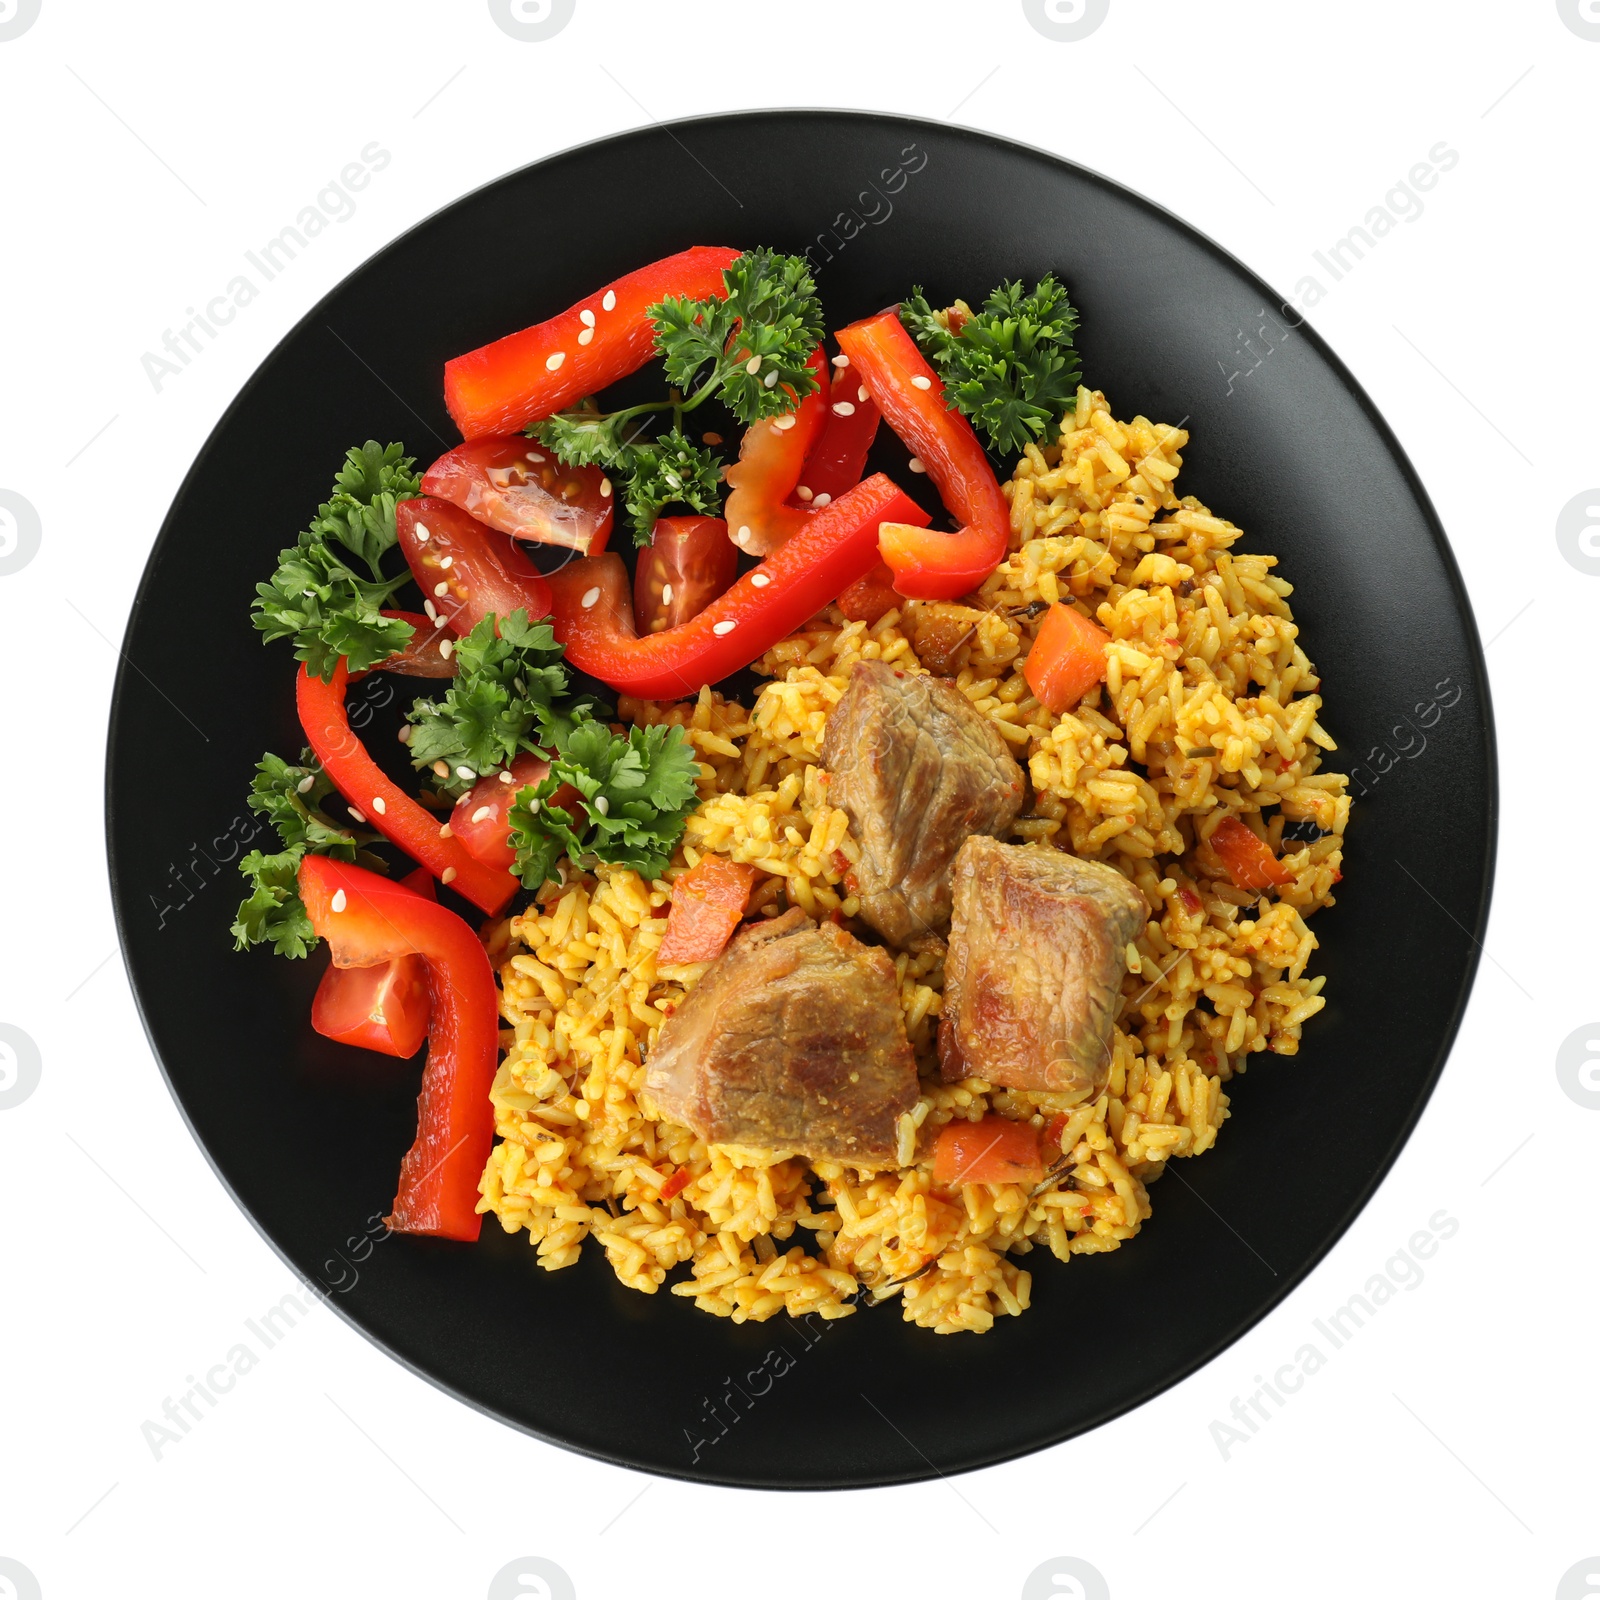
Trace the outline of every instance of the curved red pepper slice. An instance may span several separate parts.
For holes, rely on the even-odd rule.
[[[471,927],[452,912],[375,873],[319,855],[307,855],[299,868],[299,891],[314,930],[329,943],[336,966],[372,966],[414,955],[427,963],[431,1013],[428,1056],[419,1097],[417,1138],[403,1159],[393,1212],[386,1220],[391,1230],[473,1241],[479,1237],[478,1183],[493,1143],[493,1113],[489,1097],[497,1066],[499,1037],[498,993],[486,951]]]
[[[454,633],[463,637],[487,615],[505,616],[524,608],[533,620],[548,614],[550,591],[546,580],[509,536],[484,525],[448,501],[427,496],[401,501],[396,510],[397,540],[431,611],[429,625],[437,629],[436,617],[442,617]]]
[[[501,910],[519,885],[508,871],[492,868],[475,859],[454,836],[441,834],[439,822],[381,771],[349,726],[345,703],[347,664],[341,657],[330,683],[301,670],[296,684],[297,712],[309,745],[339,793],[386,838],[440,879],[490,914]]]
[[[809,515],[801,531],[683,626],[640,639],[634,633],[627,572],[615,553],[573,562],[551,576],[553,629],[573,665],[619,690],[653,700],[687,696],[747,665],[826,605],[877,563],[878,526],[886,519],[925,524],[929,517],[886,476],[876,473],[824,509]]]
[[[809,512],[784,504],[800,482],[804,462],[824,431],[828,415],[828,370],[826,358],[819,345],[807,364],[819,387],[803,399],[796,410],[777,417],[759,419],[747,428],[741,440],[738,460],[725,471],[729,490],[723,513],[733,542],[747,554],[764,558],[792,537],[804,523]]]
[[[614,498],[610,481],[599,466],[568,466],[524,434],[477,438],[446,453],[430,466],[420,482],[424,495],[447,500],[481,522],[514,538],[575,549],[579,554],[598,554],[605,548],[614,517]]]
[[[804,464],[791,504],[819,509],[861,480],[868,454],[876,435],[882,413],[854,370],[848,365],[834,367],[826,423],[821,435]]]
[[[698,245],[621,277],[554,317],[447,362],[444,384],[446,406],[465,438],[516,432],[604,388],[646,364],[654,352],[654,329],[647,314],[650,307],[668,297],[702,298],[726,295],[722,271],[740,255],[736,250]]]
[[[974,590],[1006,556],[1010,511],[984,450],[968,421],[946,405],[942,382],[891,309],[841,330],[835,337],[892,428],[921,461],[950,513],[963,525],[953,534],[907,528],[886,530],[880,547],[883,559],[895,573],[895,588],[906,597],[953,600]]]

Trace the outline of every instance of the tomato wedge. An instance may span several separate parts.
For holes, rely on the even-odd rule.
[[[1023,665],[1023,676],[1037,699],[1049,711],[1058,715],[1073,708],[1094,685],[1105,680],[1110,634],[1069,604],[1055,603],[1048,610]]]
[[[449,501],[482,523],[518,539],[566,547],[583,554],[597,554],[605,548],[613,522],[614,506],[611,483],[599,466],[568,466],[524,435],[482,437],[457,447],[435,461],[421,480],[423,494]]]
[[[783,503],[795,491],[808,455],[822,435],[829,413],[828,367],[820,347],[812,353],[808,366],[819,387],[800,402],[797,410],[776,417],[760,419],[747,428],[741,440],[738,460],[725,471],[729,490],[724,509],[731,540],[746,553],[762,558],[781,546],[803,526],[809,512]]]
[[[714,960],[720,955],[745,913],[754,884],[760,875],[756,868],[709,854],[674,882],[666,934],[656,956],[658,964],[688,964]]]
[[[459,669],[452,652],[444,652],[439,648],[444,639],[429,617],[420,613],[385,609],[382,616],[404,620],[413,627],[413,634],[405,649],[379,662],[371,670],[392,672],[402,675],[434,679],[455,677]]]
[[[621,691],[654,700],[687,696],[750,663],[814,614],[877,563],[878,525],[887,518],[927,521],[926,514],[886,477],[877,473],[810,518],[800,532],[685,625],[640,639],[634,632],[627,572],[615,553],[576,561],[551,575],[553,632],[573,665]]]
[[[398,542],[429,608],[430,623],[436,631],[445,626],[462,637],[487,615],[505,616],[518,609],[526,609],[531,620],[545,617],[551,604],[548,583],[508,535],[484,525],[450,502],[432,496],[401,501],[396,512]]]
[[[673,629],[690,620],[731,586],[737,575],[737,553],[727,537],[727,524],[723,519],[706,516],[658,517],[649,546],[639,552],[634,573],[633,612],[636,631],[641,636]]]
[[[446,405],[465,439],[514,433],[606,387],[644,365],[654,352],[654,330],[648,308],[668,297],[701,298],[726,295],[722,272],[740,253],[728,248],[696,246],[619,278],[553,318],[448,361],[444,384]]]
[[[804,464],[791,504],[820,509],[862,479],[866,459],[878,430],[882,413],[845,357],[846,364],[834,367],[825,428]]]
[[[313,1003],[311,1019],[314,1030],[335,1041],[404,1059],[414,1056],[426,1037],[431,1014],[426,963],[421,956],[407,955],[371,967],[346,967],[331,963],[322,976]],[[433,879],[420,867],[400,880],[401,886],[434,901]]]
[[[936,532],[910,520],[885,529],[879,545],[883,559],[895,572],[895,588],[906,597],[954,600],[976,589],[1005,557],[1009,533],[1009,509],[983,447],[967,420],[947,405],[942,382],[891,309],[840,330],[836,339],[890,426],[920,460],[952,516],[963,524],[955,534]]]
[[[975,1122],[953,1120],[942,1128],[935,1143],[933,1183],[949,1189],[966,1184],[1019,1184],[1031,1187],[1042,1180],[1045,1170],[1037,1134],[1032,1126],[991,1112]]]
[[[519,755],[505,771],[480,778],[454,806],[449,825],[452,833],[472,856],[486,866],[510,871],[517,854],[509,839],[509,810],[522,788],[540,783],[548,774],[550,761],[530,753]],[[571,785],[562,784],[550,798],[551,805],[567,808],[581,797]]]
[[[367,967],[414,955],[425,961],[431,1012],[427,1059],[419,1098],[417,1138],[404,1158],[392,1214],[386,1220],[391,1230],[471,1241],[479,1238],[478,1183],[493,1142],[493,1114],[489,1099],[498,1059],[499,1031],[498,994],[486,950],[471,927],[453,912],[372,872],[319,855],[307,855],[299,870],[299,890],[314,930],[329,943],[336,966]]]
[[[415,800],[379,769],[350,727],[345,704],[348,675],[346,660],[341,657],[330,681],[325,682],[302,667],[296,682],[297,710],[307,741],[340,795],[393,844],[487,913],[497,913],[517,890],[517,882],[508,871],[491,868],[478,861]]]
[[[1284,886],[1294,881],[1294,873],[1277,859],[1268,844],[1236,817],[1226,816],[1218,823],[1209,838],[1210,845],[1237,888],[1254,891]]]

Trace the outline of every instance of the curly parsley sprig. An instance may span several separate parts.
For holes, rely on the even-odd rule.
[[[408,570],[391,577],[383,572],[382,559],[396,543],[395,508],[398,501],[420,494],[420,479],[400,444],[370,441],[349,451],[328,498],[295,545],[281,552],[272,580],[258,585],[252,620],[268,642],[285,636],[294,639],[296,657],[315,675],[330,681],[340,656],[347,656],[351,671],[364,670],[405,648],[414,630],[404,620],[382,617],[381,609],[410,577]]]
[[[684,417],[715,396],[744,424],[790,412],[819,385],[808,363],[823,334],[822,312],[806,261],[763,248],[743,253],[723,271],[726,297],[669,298],[650,308],[657,351],[672,389],[671,398],[603,414],[590,403],[532,425],[528,431],[566,464],[602,466],[617,483],[638,545],[648,544],[656,518],[670,505],[714,515],[721,507],[723,459],[713,451],[691,442],[683,432]],[[671,412],[671,425],[652,439],[642,437],[653,416]]]
[[[986,433],[995,452],[1011,457],[1056,425],[1075,400],[1082,370],[1073,339],[1079,320],[1063,286],[1048,272],[1029,293],[1017,282],[1006,282],[993,291],[977,313],[959,301],[947,310],[933,311],[919,286],[900,305],[900,319],[943,380],[949,401]]]
[[[304,750],[298,766],[268,752],[258,764],[248,800],[251,809],[263,815],[278,833],[283,848],[277,852],[250,851],[238,864],[250,887],[231,928],[238,951],[259,943],[270,943],[276,953],[293,958],[303,957],[319,943],[298,893],[297,874],[305,854],[323,854],[386,873],[387,865],[363,846],[377,842],[378,836],[338,825],[320,808],[334,788],[310,750]]]

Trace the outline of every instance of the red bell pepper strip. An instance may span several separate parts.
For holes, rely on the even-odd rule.
[[[504,616],[523,608],[534,621],[548,614],[550,589],[544,577],[508,535],[484,525],[448,501],[425,497],[401,501],[396,510],[397,539],[434,619],[441,618],[456,635],[464,636],[488,614]],[[430,626],[438,630],[439,622],[430,619]]]
[[[951,1188],[966,1184],[997,1184],[1014,1183],[1031,1186],[1040,1182],[1045,1172],[1037,1134],[1032,1125],[991,1113],[975,1122],[954,1120],[941,1129],[935,1144],[933,1182],[940,1187]]]
[[[822,435],[829,415],[829,379],[826,359],[819,345],[807,364],[818,386],[793,412],[758,420],[747,428],[741,440],[739,459],[725,471],[729,490],[724,510],[731,539],[744,553],[763,558],[791,538],[803,525],[810,512],[783,503],[796,490],[807,457]]]
[[[378,663],[370,670],[393,672],[402,675],[434,679],[453,677],[458,674],[458,665],[452,653],[442,653],[439,648],[442,637],[430,618],[423,614],[400,610],[384,609],[382,616],[403,620],[413,627],[413,636],[404,649]],[[352,682],[367,674],[351,674]]]
[[[726,521],[708,516],[660,517],[655,522],[650,545],[639,552],[634,573],[633,612],[636,631],[641,635],[661,632],[687,622],[732,585],[737,576],[737,553],[728,538]]]
[[[1281,887],[1293,882],[1295,875],[1276,858],[1269,845],[1236,817],[1226,816],[1219,822],[1209,837],[1211,847],[1237,888],[1258,891],[1271,887]]]
[[[404,1059],[414,1056],[426,1038],[431,1013],[425,960],[410,954],[371,967],[346,967],[331,963],[324,972],[313,1001],[311,1019],[314,1030],[335,1041]],[[418,868],[400,880],[400,885],[436,902],[433,881],[425,869]]]
[[[1006,556],[1010,511],[984,450],[968,421],[946,404],[943,385],[892,309],[841,330],[836,338],[891,427],[919,459],[960,527],[954,534],[931,531],[922,525],[887,528],[880,543],[882,557],[895,573],[895,588],[905,596],[927,599],[953,599],[974,591]]]
[[[1036,698],[1047,710],[1058,715],[1075,707],[1087,692],[1106,677],[1108,633],[1069,604],[1056,603],[1049,608],[1022,667],[1023,675]]]
[[[508,436],[486,436],[456,447],[434,462],[421,480],[422,493],[449,501],[479,521],[514,538],[570,548],[581,554],[599,554],[605,547],[615,515],[611,482],[599,466],[567,466],[523,434]]]
[[[887,518],[926,522],[928,516],[884,475],[877,473],[810,518],[800,532],[685,625],[640,639],[634,633],[626,569],[615,553],[573,562],[551,576],[553,629],[573,665],[621,691],[650,699],[681,698],[742,668],[804,622],[877,563],[878,524]]]
[[[656,956],[658,964],[689,964],[714,960],[719,956],[744,916],[759,871],[753,867],[708,854],[695,866],[674,881],[666,934]]]
[[[337,966],[370,966],[414,955],[426,961],[431,1009],[428,1056],[419,1097],[417,1138],[404,1158],[392,1214],[386,1220],[391,1230],[471,1241],[478,1238],[482,1221],[476,1210],[479,1180],[493,1142],[493,1115],[489,1095],[497,1067],[499,1039],[498,995],[487,953],[471,927],[454,913],[372,872],[319,855],[307,855],[299,868],[299,891],[314,930],[329,943]]]
[[[796,492],[789,503],[819,509],[860,481],[882,414],[854,370],[848,365],[834,367],[825,428],[803,466]]]
[[[296,681],[297,711],[309,745],[339,793],[385,837],[440,880],[490,914],[499,911],[515,892],[518,883],[509,872],[484,865],[465,849],[460,840],[443,833],[437,820],[379,769],[350,727],[345,704],[347,665],[342,657],[329,683],[301,669]]]
[[[668,297],[696,299],[726,295],[722,272],[740,253],[728,248],[696,246],[625,275],[555,317],[451,360],[445,366],[444,392],[447,407],[465,439],[517,432],[612,384],[645,364],[653,355],[655,335],[648,308]]]

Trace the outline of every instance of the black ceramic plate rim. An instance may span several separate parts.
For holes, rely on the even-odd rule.
[[[869,1488],[929,1480],[997,1465],[1081,1436],[1141,1407],[1206,1366],[1277,1308],[1327,1256],[1375,1194],[1414,1131],[1454,1046],[1478,973],[1492,895],[1498,843],[1499,791],[1497,741],[1487,668],[1477,624],[1456,560],[1430,497],[1395,433],[1347,366],[1306,319],[1294,331],[1306,338],[1360,409],[1398,468],[1428,527],[1466,637],[1475,690],[1483,707],[1485,830],[1481,891],[1468,936],[1470,942],[1457,999],[1420,1089],[1367,1183],[1317,1246],[1240,1320],[1195,1357],[1153,1377],[1146,1385],[1082,1423],[1025,1444],[984,1451],[949,1467],[879,1471],[832,1485],[674,1469],[625,1452],[594,1450],[504,1414],[394,1349],[328,1293],[319,1295],[339,1316],[400,1366],[487,1417],[549,1443],[617,1466],[692,1482],[755,1489]],[[1051,163],[1135,206],[1233,270],[1257,290],[1267,305],[1287,305],[1251,268],[1176,214],[1127,187],[1038,146],[950,122],[849,108],[794,107],[718,113],[644,125],[570,146],[498,176],[448,201],[357,264],[276,341],[217,420],[174,496],[149,554],[128,617],[108,722],[105,810],[108,874],[119,943],[141,1025],[178,1112],[226,1193],[277,1256],[301,1279],[299,1268],[238,1194],[190,1116],[154,1036],[144,996],[132,981],[130,907],[118,869],[112,821],[117,801],[110,753],[116,742],[135,624],[153,583],[153,571],[202,462],[257,387],[276,351],[318,320],[352,275],[401,247],[443,213],[518,174],[553,165],[576,153],[621,146],[652,131],[715,127],[736,131],[740,124],[805,115],[856,120],[878,128],[937,129],[940,133]]]

